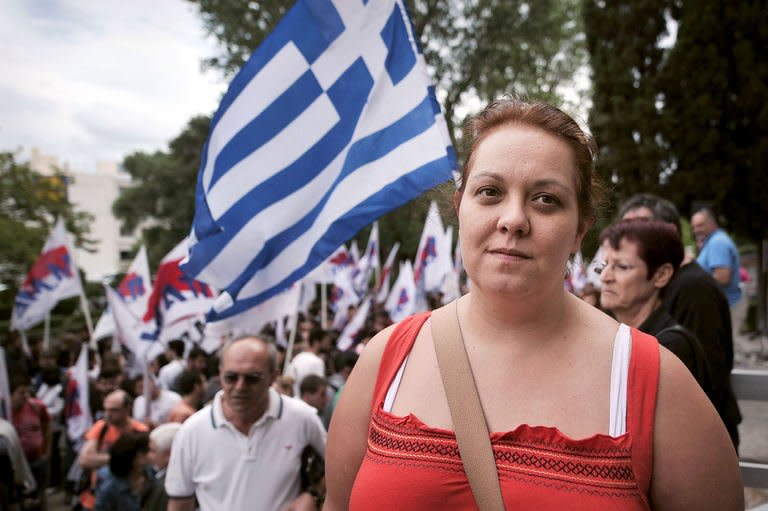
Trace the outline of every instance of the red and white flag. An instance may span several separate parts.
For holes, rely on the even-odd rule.
[[[377,287],[376,302],[379,303],[385,303],[390,291],[390,279],[395,259],[399,250],[400,243],[396,242],[390,250],[388,257],[382,269]]]
[[[69,380],[67,384],[65,406],[65,416],[67,423],[67,430],[69,438],[74,442],[82,439],[84,434],[89,430],[92,424],[89,401],[88,358],[88,345],[84,343],[82,347],[76,363],[72,368]]]
[[[356,269],[354,266],[337,273],[332,286],[330,303],[334,313],[334,317],[332,329],[341,330],[351,318],[347,317],[347,313],[349,306],[357,306],[360,301],[360,297],[355,289],[353,281],[353,276]]]
[[[11,322],[11,329],[22,331],[28,329],[44,320],[47,313],[52,310],[60,300],[83,294],[79,276],[72,257],[72,252],[63,220],[60,218],[56,223],[45,244],[41,254],[28,272],[16,297],[13,308]]]
[[[418,248],[413,270],[416,283],[420,292],[429,292],[438,290],[447,271],[447,267],[451,265],[450,245],[446,251],[445,239],[446,235],[436,202],[432,201],[427,215]]]
[[[360,295],[364,295],[367,291],[372,272],[376,269],[380,268],[379,231],[377,222],[374,222],[370,234],[368,243],[365,252],[358,262],[357,267],[357,271],[354,278],[354,282],[355,288]]]
[[[151,279],[146,250],[142,245],[129,267],[126,274],[117,287],[117,292],[133,314],[138,317],[142,317],[146,311],[149,298],[152,292]],[[115,331],[115,324],[110,308],[106,308],[96,325],[92,336],[95,340],[114,335]]]
[[[358,340],[358,336],[363,329],[371,306],[372,298],[368,297],[361,303],[352,319],[349,321],[340,335],[337,344],[337,348],[341,351],[345,351],[354,347]]]
[[[157,325],[159,338],[163,342],[180,336],[197,321],[202,321],[206,313],[210,311],[216,299],[216,292],[207,284],[186,275],[180,268],[180,264],[187,256],[189,241],[185,238],[161,260],[148,301],[147,308],[143,318],[145,322],[155,321]]]
[[[412,266],[410,261],[406,260],[400,267],[398,277],[385,304],[385,308],[393,322],[401,321],[416,311],[416,288]]]

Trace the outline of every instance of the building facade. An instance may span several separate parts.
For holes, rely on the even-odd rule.
[[[94,253],[76,247],[75,252],[77,264],[85,273],[87,280],[97,282],[108,278],[127,269],[137,240],[135,233],[121,231],[121,224],[112,212],[112,205],[121,193],[121,189],[130,185],[131,179],[129,174],[121,170],[116,162],[99,162],[95,172],[79,171],[60,164],[55,157],[42,154],[39,149],[33,147],[30,158],[30,165],[33,170],[44,175],[52,175],[57,169],[65,174],[69,179],[67,192],[69,199],[76,209],[91,214],[93,218],[89,236],[94,242]]]

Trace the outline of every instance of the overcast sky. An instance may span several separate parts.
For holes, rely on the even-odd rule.
[[[77,170],[94,170],[98,160],[121,161],[123,157],[137,150],[167,149],[167,143],[180,132],[189,118],[198,113],[211,114],[227,86],[216,72],[201,73],[201,60],[216,53],[216,42],[207,38],[194,5],[182,0],[3,0],[0,18],[0,116],[0,151],[22,151],[19,159],[27,159],[30,148],[37,147]]]

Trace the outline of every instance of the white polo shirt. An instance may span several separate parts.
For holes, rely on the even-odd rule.
[[[212,404],[197,412],[184,423],[174,439],[165,482],[166,493],[171,497],[190,497],[196,494],[201,511],[223,510],[276,511],[296,497],[300,490],[300,475],[301,453],[306,445],[311,445],[324,456],[326,439],[326,432],[314,409],[300,400],[280,395],[270,387],[268,410],[251,428],[247,437],[240,432],[224,417],[221,406],[222,392],[217,393]]]

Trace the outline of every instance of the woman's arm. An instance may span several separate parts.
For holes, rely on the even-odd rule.
[[[659,389],[655,420],[653,474],[651,484],[651,500],[655,511],[689,509],[719,511],[744,510],[743,489],[737,455],[723,424],[709,400],[680,360],[666,349],[661,349]]]
[[[372,399],[382,354],[393,327],[388,327],[372,338],[366,346],[342,390],[330,424],[326,454],[326,478],[327,492],[323,510],[328,511],[344,510],[348,508],[350,495],[354,481],[366,451]]]

